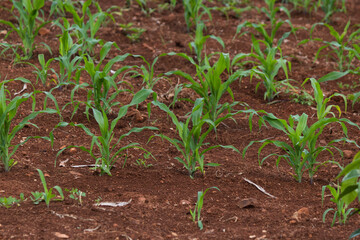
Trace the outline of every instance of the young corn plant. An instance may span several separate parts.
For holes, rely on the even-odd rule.
[[[66,18],[62,18],[63,20],[63,25],[58,21],[55,22],[55,25],[59,26],[62,30],[62,34],[59,38],[59,56],[54,59],[59,63],[60,71],[57,75],[57,82],[59,86],[66,84],[71,80],[73,76],[73,72],[80,73],[80,64],[83,59],[82,54],[78,55],[83,45],[81,44],[74,43],[69,31],[70,25]]]
[[[36,69],[32,72],[36,74],[36,83],[37,85],[39,78],[41,81],[41,82],[44,86],[49,84],[48,79],[48,77],[51,71],[54,74],[56,74],[55,70],[52,68],[50,68],[50,64],[55,60],[54,58],[50,58],[47,62],[45,59],[44,54],[39,54],[38,57],[38,61],[40,65],[41,68],[39,68],[35,65],[29,62],[24,62],[27,64],[31,65],[31,66]]]
[[[44,192],[36,192],[32,194],[34,197],[33,199],[31,196],[31,198],[35,204],[37,204],[42,201],[46,201],[45,202],[48,208],[49,208],[50,201],[62,201],[64,200],[64,196],[61,187],[57,186],[55,186],[52,188],[48,189],[47,186],[46,180],[43,173],[40,169],[37,169],[38,172],[42,183],[43,184]],[[56,196],[53,192],[53,189],[57,190],[60,196],[60,198],[56,198]]]
[[[300,8],[304,12],[311,15],[311,14],[313,11],[317,11],[318,6],[318,2],[313,0],[285,0],[282,2],[289,3],[293,4],[295,10],[299,9]]]
[[[39,13],[44,5],[45,0],[19,0],[21,1],[12,0],[13,5],[12,12],[13,17],[16,19],[16,24],[9,21],[4,20],[0,19],[0,24],[8,25],[11,29],[7,34],[5,38],[12,32],[16,32],[19,37],[21,38],[23,46],[19,48],[23,51],[22,60],[26,60],[31,58],[36,47],[34,42],[36,37],[38,34],[40,29],[44,27],[48,22],[39,17]],[[42,43],[50,52],[51,54],[51,50],[46,44]],[[17,13],[13,12],[16,8]]]
[[[118,88],[118,83],[115,82],[116,77],[121,73],[132,67],[126,66],[119,69],[113,74],[111,76],[112,66],[116,63],[125,60],[130,54],[119,55],[110,60],[105,66],[101,69],[103,61],[106,57],[111,49],[112,46],[119,47],[113,42],[106,42],[102,47],[100,51],[99,60],[97,64],[95,62],[93,58],[87,55],[82,58],[85,64],[83,70],[89,75],[91,79],[91,84],[87,83],[77,84],[74,88],[71,93],[71,103],[74,108],[73,115],[75,114],[78,108],[81,103],[85,103],[86,107],[85,113],[89,119],[89,109],[94,108],[101,112],[103,111],[107,114],[111,112],[113,107],[120,105],[120,102],[115,101],[116,97],[120,92],[129,91],[131,90]],[[87,102],[75,101],[74,98],[74,94],[80,89],[85,89],[87,92]],[[112,88],[114,91],[110,91]]]
[[[182,157],[176,157],[174,158],[183,165],[191,178],[194,178],[195,173],[199,170],[204,176],[205,172],[204,166],[217,166],[220,164],[212,163],[205,163],[205,153],[211,150],[219,147],[224,148],[231,149],[236,152],[241,153],[233,145],[216,145],[201,149],[208,145],[204,142],[208,134],[214,129],[216,129],[216,125],[226,118],[217,119],[215,122],[208,118],[208,116],[203,114],[205,104],[204,99],[198,98],[195,102],[192,110],[186,121],[184,122],[179,121],[175,114],[164,104],[157,101],[153,101],[152,104],[158,107],[169,115],[176,127],[176,129],[180,139],[171,138],[162,134],[156,134],[149,139],[149,141],[156,136],[166,140],[174,146],[181,153]],[[204,132],[202,132],[203,126],[207,126],[209,128]]]
[[[340,72],[342,72],[353,69],[352,63],[356,55],[353,48],[351,46],[354,40],[360,37],[360,28],[353,32],[348,36],[348,31],[350,26],[350,22],[349,20],[342,33],[337,32],[334,27],[328,24],[324,23],[317,23],[313,25],[310,31],[310,39],[303,40],[300,44],[304,44],[310,41],[317,41],[325,44],[319,48],[315,56],[314,61],[315,61],[320,57],[320,53],[324,50],[329,48],[331,50],[327,54],[327,56],[334,57],[337,62],[337,66]],[[312,38],[312,36],[316,26],[323,26],[327,27],[331,35],[335,38],[334,41],[325,41],[320,38]]]
[[[345,224],[348,218],[352,213],[354,209],[350,207],[348,210],[348,205],[344,200],[340,198],[341,193],[341,189],[340,186],[335,188],[330,185],[328,185],[322,187],[322,205],[324,198],[325,190],[328,189],[330,190],[332,197],[330,201],[336,204],[336,209],[332,208],[327,209],[323,214],[323,222],[325,222],[326,216],[326,215],[332,211],[334,212],[334,216],[332,221],[331,228],[335,223],[337,218],[340,224]]]
[[[325,14],[323,21],[328,22],[330,22],[330,19],[333,14],[337,12],[346,12],[345,0],[341,0],[342,2],[342,8],[339,8],[338,5],[339,0],[319,0],[319,3],[321,8]]]
[[[199,191],[197,196],[197,200],[195,208],[193,211],[190,208],[190,212],[193,222],[197,222],[199,229],[201,230],[203,229],[203,225],[201,217],[201,212],[203,205],[204,197],[207,192],[211,189],[215,189],[219,191],[220,191],[220,189],[216,187],[211,187],[209,188],[208,188],[204,191]]]
[[[276,16],[277,12],[282,11],[286,13],[290,19],[290,12],[283,6],[275,7],[275,0],[265,0],[266,5],[267,4],[268,8],[263,8],[259,9],[270,19],[270,34],[266,29],[267,26],[265,24],[251,23],[246,21],[238,25],[234,38],[239,34],[241,36],[248,32],[240,33],[244,27],[248,27],[252,28],[258,32],[262,36],[264,41],[270,46],[271,49],[275,45],[280,46],[285,39],[288,38],[291,33],[295,33],[297,29],[293,27],[292,23],[289,19],[287,20],[277,19]],[[285,32],[276,44],[275,39],[277,33],[279,29],[286,22],[291,28],[291,32]]]
[[[87,148],[83,146],[73,145],[65,147],[58,152],[56,156],[57,157],[66,149],[75,147],[90,154],[90,155],[95,161],[95,170],[100,168],[100,175],[107,174],[111,176],[111,170],[115,163],[124,155],[124,151],[133,148],[139,149],[148,153],[150,153],[137,143],[131,143],[125,146],[119,148],[119,145],[122,139],[128,136],[132,133],[140,132],[144,130],[159,130],[154,127],[149,127],[133,128],[128,132],[122,135],[116,140],[115,137],[115,129],[116,125],[121,118],[125,116],[129,107],[139,104],[147,99],[150,95],[154,93],[152,90],[147,89],[143,89],[136,93],[130,103],[121,107],[116,118],[110,122],[104,110],[100,111],[94,108],[92,109],[94,117],[99,127],[101,135],[97,135],[91,132],[85,125],[72,123],[62,122],[59,123],[50,134],[51,143],[53,147],[54,139],[53,131],[60,127],[73,126],[81,128],[86,134],[92,138],[91,147]],[[100,155],[96,154],[95,152],[94,145],[100,150]]]
[[[225,45],[222,39],[219,37],[212,35],[208,35],[204,36],[203,32],[205,25],[203,22],[199,22],[196,27],[196,29],[194,41],[190,42],[189,44],[190,50],[195,52],[198,62],[199,65],[202,65],[203,61],[202,56],[202,52],[204,48],[206,41],[210,38],[216,40],[223,48],[224,50],[225,46]]]
[[[137,4],[138,4],[141,9],[142,12],[148,17],[156,10],[151,8],[150,8],[148,4],[148,0],[135,0]]]
[[[170,71],[164,75],[177,75],[183,77],[191,83],[184,84],[184,87],[194,90],[200,97],[204,99],[204,114],[207,114],[209,119],[214,122],[215,122],[220,118],[221,114],[227,112],[227,114],[234,115],[240,112],[234,110],[234,107],[241,103],[236,101],[231,103],[225,102],[227,103],[220,104],[220,100],[227,91],[234,101],[233,93],[230,87],[230,84],[248,74],[248,72],[239,70],[232,74],[230,68],[231,67],[229,54],[221,53],[219,55],[218,61],[211,66],[206,57],[203,66],[197,65],[192,58],[184,54],[169,53],[168,55],[177,55],[186,59],[196,67],[196,78],[180,70]],[[221,76],[224,72],[229,74],[227,79],[223,81]]]
[[[165,75],[164,77],[163,74],[155,75],[155,69],[154,67],[158,60],[158,58],[164,55],[161,55],[155,58],[151,65],[143,56],[139,55],[128,55],[137,58],[141,58],[145,64],[140,66],[135,65],[131,67],[129,66],[132,70],[129,71],[125,74],[130,74],[132,78],[134,78],[141,77],[143,80],[143,84],[145,84],[145,88],[149,89],[153,89],[154,85],[161,79],[165,79]]]
[[[129,40],[131,40],[132,43],[139,42],[143,33],[146,32],[146,29],[141,28],[133,26],[133,23],[129,22],[131,23],[123,24],[119,24],[120,27],[122,31]]]
[[[18,144],[14,145],[13,146],[12,142],[17,133],[27,125],[31,125],[37,127],[36,125],[30,122],[32,120],[41,113],[56,113],[55,110],[48,109],[39,111],[35,111],[35,107],[36,103],[35,98],[35,92],[18,95],[12,99],[7,97],[10,93],[5,87],[5,85],[13,80],[4,80],[0,82],[0,160],[6,173],[17,163],[12,157],[16,152],[19,147],[26,143],[29,139],[34,138],[41,138],[46,140],[50,140],[46,137],[34,136],[33,137],[29,136],[25,138],[26,139]],[[21,104],[30,99],[32,100],[32,112],[21,120],[21,122],[11,128],[11,126]],[[26,84],[31,85],[31,83],[28,79],[21,78],[14,79],[20,81]]]
[[[265,160],[273,156],[277,157],[276,163],[277,167],[281,159],[285,160],[294,171],[293,177],[300,183],[302,180],[303,173],[307,171],[309,175],[310,181],[313,184],[313,177],[319,168],[327,163],[331,162],[335,163],[333,150],[336,150],[343,156],[342,150],[335,146],[334,143],[343,142],[352,143],[358,145],[353,141],[348,139],[347,132],[347,128],[345,124],[348,124],[359,128],[356,124],[345,118],[336,118],[334,113],[330,110],[334,107],[339,111],[339,116],[341,113],[339,106],[334,105],[326,106],[331,97],[324,99],[319,85],[315,79],[311,79],[314,89],[315,95],[314,97],[317,104],[317,113],[318,121],[309,126],[308,121],[308,115],[304,113],[301,116],[297,115],[291,115],[288,120],[280,119],[269,113],[261,119],[260,125],[267,123],[272,127],[281,131],[289,138],[291,143],[276,140],[266,139],[259,141],[252,141],[243,149],[243,157],[244,157],[248,148],[255,143],[260,143],[262,144],[258,151],[259,163],[261,166]],[[319,138],[322,134],[325,127],[332,123],[337,123],[341,125],[345,137],[338,139],[332,140],[322,146],[318,146]],[[283,154],[277,153],[272,153],[260,160],[260,155],[264,147],[270,144],[283,150]],[[316,161],[318,156],[321,152],[325,151],[331,154],[332,158],[333,159],[323,162]],[[326,115],[331,115],[331,117],[327,119]],[[347,101],[346,100],[345,96],[342,97]]]
[[[96,38],[96,35],[101,26],[104,24],[108,17],[115,21],[112,15],[106,12],[102,11],[101,7],[100,7],[99,3],[95,2],[94,4],[98,12],[92,14],[89,7],[93,4],[93,0],[88,0],[83,3],[82,12],[82,16],[80,17],[75,7],[71,4],[65,4],[66,11],[72,14],[74,23],[68,30],[74,30],[74,33],[81,46],[81,54],[87,54],[94,55],[94,47],[98,44],[102,44],[101,40]],[[87,21],[84,20],[87,19]]]
[[[359,179],[360,175],[360,152],[358,152],[354,157],[353,161],[344,168],[342,170],[336,178],[337,179],[338,179],[343,176],[340,187],[341,189],[340,194],[341,195],[337,198],[344,202],[344,205],[349,206],[352,202],[357,201],[355,202],[360,202],[359,191],[360,187],[360,183]],[[351,239],[355,237],[360,235],[360,228],[359,228],[350,235],[349,239]],[[353,213],[359,213],[360,209],[353,209]],[[341,210],[337,209],[336,208],[336,212],[339,212]],[[349,215],[352,216],[353,214]]]
[[[266,42],[269,47],[272,48],[276,45],[278,47],[280,47],[284,40],[289,37],[292,32],[295,33],[296,29],[292,27],[291,21],[287,20],[285,21],[279,20],[274,27],[271,28],[271,30],[270,34],[268,33],[266,29],[266,25],[262,24],[253,23],[246,21],[241,24],[238,25],[237,28],[234,38],[240,34],[241,37],[243,35],[249,32],[245,31],[246,32],[243,32],[242,31],[243,27],[252,28],[255,30],[259,33],[260,33],[263,38],[264,42]],[[291,26],[293,30],[289,32],[285,32],[280,39],[276,42],[275,41],[276,34],[278,30],[286,21],[290,26]]]
[[[197,24],[202,21],[202,19],[203,15],[207,14],[211,22],[212,16],[210,10],[210,9],[203,4],[203,0],[183,0],[184,10],[184,14],[185,20],[187,27],[188,32],[189,32],[191,28],[195,26],[195,30]]]
[[[257,65],[251,71],[250,79],[252,79],[254,75],[263,80],[257,84],[255,91],[257,91],[259,86],[263,83],[266,90],[264,94],[264,100],[268,100],[270,102],[280,93],[279,89],[283,86],[291,87],[288,76],[288,71],[291,71],[291,62],[287,61],[280,54],[280,58],[276,58],[277,51],[281,51],[280,47],[271,47],[265,42],[261,40],[256,40],[252,35],[252,43],[253,53],[249,54],[250,57],[252,57],[258,61]],[[281,68],[285,72],[286,79],[281,81],[277,81],[276,78]],[[264,43],[267,47],[265,51],[263,52],[260,47],[260,42]]]

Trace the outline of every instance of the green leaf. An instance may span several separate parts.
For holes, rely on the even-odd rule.
[[[319,79],[318,80],[319,83],[323,82],[336,80],[347,75],[350,72],[348,71],[342,72],[338,72],[334,71],[334,72],[329,73]]]

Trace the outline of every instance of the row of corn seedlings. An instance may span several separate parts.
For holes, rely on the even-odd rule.
[[[121,140],[133,133],[146,130],[159,131],[154,127],[133,128],[115,140],[114,130],[118,121],[126,115],[129,107],[136,106],[152,97],[152,102],[147,105],[150,116],[152,107],[158,107],[168,115],[176,127],[178,138],[173,138],[157,132],[149,140],[156,136],[165,139],[175,146],[182,156],[174,158],[182,163],[192,178],[198,170],[204,175],[204,166],[218,166],[205,160],[205,153],[218,147],[230,149],[240,153],[233,145],[221,145],[207,146],[206,139],[209,134],[215,132],[218,125],[223,121],[241,113],[249,115],[249,124],[251,130],[253,115],[259,116],[259,127],[268,125],[281,131],[290,139],[291,143],[268,139],[250,142],[243,152],[244,157],[248,148],[255,143],[262,143],[258,151],[259,155],[265,146],[272,144],[281,149],[282,153],[273,153],[260,160],[261,165],[267,158],[275,156],[277,166],[282,159],[286,161],[294,171],[294,178],[300,183],[304,172],[308,172],[311,183],[316,171],[328,162],[340,164],[333,158],[322,163],[317,160],[319,154],[325,151],[334,156],[333,151],[338,151],[342,156],[342,151],[335,143],[345,142],[357,145],[355,141],[349,139],[347,125],[360,127],[346,118],[340,118],[341,111],[338,105],[327,105],[331,98],[324,98],[319,82],[334,80],[348,74],[359,74],[359,68],[354,63],[360,56],[358,43],[360,32],[360,28],[347,36],[350,20],[340,35],[329,23],[335,4],[322,1],[326,23],[316,23],[310,30],[310,39],[302,40],[300,45],[312,41],[319,41],[325,44],[317,52],[314,61],[319,57],[322,50],[329,48],[333,51],[327,54],[335,53],[339,72],[332,72],[319,79],[310,79],[314,94],[313,98],[317,109],[317,121],[310,125],[306,114],[292,115],[286,120],[278,118],[271,113],[253,110],[245,103],[235,101],[230,85],[246,76],[255,77],[261,80],[257,86],[264,84],[266,90],[264,96],[264,100],[273,101],[282,86],[293,87],[290,82],[291,63],[282,53],[281,46],[285,39],[297,32],[290,20],[290,12],[284,6],[276,7],[274,0],[265,0],[266,8],[259,9],[270,19],[270,26],[246,21],[238,26],[235,36],[244,34],[243,28],[253,29],[261,35],[260,39],[251,33],[252,49],[251,53],[241,53],[231,59],[229,54],[225,53],[206,54],[206,41],[210,38],[216,40],[224,49],[225,45],[222,39],[213,35],[204,35],[204,14],[211,21],[211,10],[200,0],[183,0],[185,21],[189,32],[194,28],[195,34],[189,46],[196,56],[196,60],[184,53],[171,53],[161,54],[150,64],[143,56],[128,54],[119,55],[105,62],[111,49],[119,49],[115,42],[105,42],[95,36],[106,21],[115,21],[110,9],[104,12],[98,3],[88,0],[77,7],[76,3],[69,1],[52,1],[51,13],[61,16],[67,13],[72,15],[72,24],[63,16],[52,22],[63,32],[59,37],[59,56],[46,60],[43,54],[38,55],[40,67],[31,64],[38,79],[46,86],[50,72],[56,74],[56,87],[47,92],[43,110],[35,111],[37,90],[12,98],[6,86],[9,81],[21,81],[32,86],[30,81],[22,78],[11,80],[5,80],[0,83],[0,110],[1,142],[0,155],[5,171],[9,171],[17,162],[12,158],[19,146],[26,143],[30,138],[41,138],[50,141],[52,146],[56,140],[54,133],[58,128],[69,126],[78,127],[91,137],[91,147],[77,146],[68,146],[57,153],[57,158],[66,149],[76,147],[90,154],[101,173],[111,175],[111,169],[128,148],[137,148],[151,154],[136,142],[121,147]],[[17,21],[17,25],[1,19],[0,23],[7,25],[21,38],[23,45],[18,47],[4,42],[2,54],[9,50],[13,51],[17,62],[25,61],[32,57],[35,47],[35,39],[40,29],[51,22],[39,16],[45,3],[40,0],[13,1],[13,15]],[[185,122],[178,119],[168,106],[159,100],[153,88],[158,81],[166,79],[175,75],[184,78],[187,83],[180,85],[178,91],[188,87],[199,96],[195,101],[186,99],[194,104]],[[338,206],[334,218],[339,217],[340,222],[345,222],[349,212],[345,209],[356,197],[358,186],[357,160],[347,168],[338,176],[345,175],[340,189],[327,186],[331,191]],[[31,122],[38,114],[58,114],[61,120],[54,128],[48,136],[38,136],[30,137],[16,145],[11,144],[15,135],[27,124],[36,125]],[[159,58],[164,56],[182,57],[195,67],[197,75],[193,76],[181,70],[177,70],[155,75],[155,65]],[[87,118],[94,118],[100,130],[100,136],[92,132],[83,124],[62,121],[62,113],[69,104],[73,107],[72,117],[83,104]],[[323,146],[319,145],[318,140],[327,125],[338,123],[342,128],[345,137],[332,140]],[[32,100],[33,112],[10,130],[10,125],[22,103]],[[56,89],[61,89],[65,86],[72,87],[70,103],[60,108],[52,92]],[[135,94],[132,89],[120,87],[125,76],[141,77],[145,86]],[[326,26],[336,41],[330,42],[317,38],[312,38],[315,27],[321,25]],[[114,65],[128,58],[140,58],[145,64],[140,66],[125,66],[113,71]],[[133,96],[132,101],[125,105],[118,101],[118,95],[123,92],[130,92]],[[285,33],[276,41],[277,32],[285,22],[290,26],[291,31]],[[152,14],[145,0],[136,2],[146,14]],[[255,66],[251,69],[245,70],[241,68],[235,71],[234,66],[244,66],[244,59]],[[226,91],[232,98],[232,102],[219,103]],[[80,101],[74,96],[82,91],[86,91],[86,101]],[[85,72],[90,78],[90,83],[80,83],[80,77]],[[281,68],[287,78],[281,82],[276,79]],[[285,12],[289,19],[284,21],[276,16],[279,11]],[[98,60],[94,55],[94,48],[101,44]],[[59,73],[50,67],[54,62],[59,64]],[[49,99],[55,103],[55,109],[47,108]],[[118,116],[110,122],[108,115],[115,112]],[[96,13],[90,12],[90,6],[95,7]],[[339,117],[332,111],[333,107],[338,111]],[[346,96],[335,94],[342,97],[347,104]],[[355,94],[355,100],[359,99],[360,94]],[[297,5],[297,1],[287,1]],[[224,73],[229,77],[223,80]],[[47,49],[51,50],[44,42],[43,44]]]

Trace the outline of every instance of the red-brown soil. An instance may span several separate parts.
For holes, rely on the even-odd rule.
[[[54,167],[57,151],[62,147],[75,144],[90,147],[91,139],[79,128],[67,127],[55,131],[54,150],[46,140],[33,139],[19,148],[14,157],[18,164],[8,172],[0,171],[0,197],[15,196],[23,193],[28,200],[8,209],[0,207],[0,239],[57,239],[60,233],[71,239],[318,239],[345,239],[360,225],[359,216],[352,216],[345,225],[336,224],[331,228],[332,213],[323,224],[322,215],[327,208],[335,207],[327,191],[323,207],[321,199],[322,186],[332,183],[340,170],[337,166],[329,164],[318,171],[311,186],[306,172],[302,183],[296,182],[292,176],[292,169],[283,161],[277,169],[274,159],[268,159],[261,168],[258,163],[257,151],[258,145],[252,145],[243,160],[242,155],[227,149],[216,149],[206,155],[206,161],[220,163],[219,167],[207,168],[205,176],[197,174],[193,180],[186,174],[186,170],[173,158],[180,155],[174,147],[157,137],[147,143],[153,132],[147,131],[131,135],[123,140],[123,145],[133,142],[139,143],[153,154],[157,160],[147,160],[151,167],[145,168],[135,164],[137,159],[143,158],[143,152],[135,150],[129,151],[126,165],[121,158],[112,171],[112,176],[102,176],[87,168],[73,168],[72,165],[93,164],[94,160],[87,154],[77,149],[67,150],[59,156]],[[118,23],[133,22],[135,26],[147,29],[139,42],[132,43],[115,23],[110,23],[101,29],[98,36],[106,41],[115,41],[121,50],[112,50],[109,57],[127,53],[140,54],[150,61],[160,54],[174,51],[191,54],[188,45],[192,38],[186,29],[182,6],[179,2],[173,11],[154,12],[147,18],[133,2],[131,10],[123,12],[123,17],[115,17]],[[282,46],[283,53],[293,63],[290,78],[295,80],[294,85],[299,86],[306,77],[319,78],[336,69],[335,60],[323,58],[314,63],[314,56],[321,44],[312,42],[298,47],[300,41],[309,37],[309,31],[298,30],[296,37],[292,34]],[[207,34],[213,34],[222,38],[226,45],[225,51],[214,41],[208,40],[207,53],[219,51],[228,52],[232,57],[241,52],[248,53],[251,49],[250,34],[233,39],[237,25],[246,20],[253,22],[268,22],[265,15],[253,10],[244,13],[238,18],[230,14],[229,20],[220,13],[213,10],[213,21],[207,23]],[[240,84],[236,82],[231,85],[236,100],[249,104],[251,108],[258,110],[262,109],[286,120],[289,115],[307,113],[314,121],[315,107],[294,103],[288,94],[281,94],[278,102],[270,105],[263,100],[264,86],[255,94],[256,79],[244,78]],[[258,129],[254,118],[254,130],[250,132],[246,114],[235,115],[236,123],[230,120],[219,125],[216,136],[212,133],[207,140],[212,144],[231,144],[241,151],[251,141],[272,137],[281,140],[287,139],[280,131],[269,128]],[[146,105],[142,104],[137,111],[131,108],[128,115],[117,124],[115,138],[135,127],[155,126],[165,135],[176,137],[175,127],[165,113],[154,107],[148,120]],[[65,202],[51,202],[48,209],[44,202],[34,205],[30,199],[31,192],[42,191],[42,185],[36,169],[41,169],[45,174],[48,187],[77,188],[86,193],[82,206],[65,194]],[[0,59],[0,69],[2,80],[23,77],[32,81],[36,89],[46,91],[52,89],[35,83],[36,79],[31,66],[23,64],[14,65],[7,59]],[[18,132],[14,144],[27,136],[47,136],[60,120],[56,115],[42,114],[32,121],[40,128],[29,126]],[[349,19],[355,24],[360,22],[360,7],[355,0],[348,0],[346,13],[336,13],[332,18],[332,25],[341,32]],[[194,75],[193,65],[178,57],[162,57],[156,65],[156,73],[163,73],[177,68]],[[214,185],[221,191],[210,190],[205,197],[202,214],[204,229],[200,230],[190,217],[189,209],[194,209],[198,192]],[[321,84],[326,97],[336,92],[347,94],[360,90],[339,88],[337,81],[347,84],[358,83],[359,76],[349,74],[342,79]],[[322,11],[309,15],[300,11],[294,11],[291,20],[294,26],[310,28],[312,24],[322,21]],[[36,42],[45,42],[51,47],[54,57],[58,55],[58,41],[56,36],[61,33],[60,29],[49,24],[50,33],[37,37]],[[94,118],[88,121],[81,108],[71,121],[84,124],[95,133],[100,133]],[[160,96],[167,93],[179,81],[185,83],[184,79],[173,77],[171,82],[159,82],[154,89]],[[334,157],[344,166],[349,163],[358,150],[354,145],[346,144],[339,147],[349,151],[343,160],[338,154]],[[70,99],[71,87],[53,91],[60,106],[64,106]],[[359,103],[341,115],[359,124]],[[324,133],[322,140],[327,141],[341,136],[339,126],[334,125]],[[98,207],[94,205],[100,197],[101,201],[118,202],[131,202],[123,207]],[[177,116],[183,116],[191,110],[191,104],[181,101],[174,110]],[[31,112],[31,101],[21,105],[15,123]],[[331,41],[331,36],[326,28],[318,27],[315,36]],[[277,198],[268,197],[243,179],[248,179],[262,187]],[[23,86],[19,81],[7,85],[12,94],[21,90]],[[140,59],[129,58],[116,66],[142,64]],[[30,63],[37,64],[37,54],[44,53],[47,59],[51,56],[43,49],[37,49]],[[359,130],[350,127],[349,138],[359,142]],[[119,1],[109,0],[100,2],[103,9],[117,5]],[[252,207],[241,208],[242,199],[256,199]],[[140,79],[128,79],[137,91],[142,87]],[[70,121],[72,108],[68,107],[63,111],[64,121]],[[38,109],[42,106],[45,94],[38,94],[36,98]],[[281,150],[269,147],[264,149],[262,156]],[[123,94],[118,99],[124,103],[130,101],[130,95]],[[20,41],[14,33],[6,40],[14,43]],[[338,104],[344,109],[342,98],[336,98],[330,103]],[[1,10],[1,19],[11,19],[8,12]],[[290,28],[285,23],[279,32],[279,37]],[[330,156],[325,153],[319,155],[319,161],[326,161]],[[294,213],[301,209],[304,213],[297,219],[293,218]],[[187,96],[196,99],[196,95],[190,91],[186,91]],[[264,6],[263,1],[254,1],[255,6]],[[9,1],[2,1],[1,5],[10,7]],[[85,73],[82,81],[90,81]],[[310,83],[304,86],[311,93]],[[58,71],[57,64],[52,64],[53,68]],[[280,13],[280,17],[285,18],[286,14]],[[149,5],[155,7],[155,0]],[[85,92],[79,92],[78,99]],[[146,119],[139,122],[139,116]],[[224,100],[231,100],[227,95]],[[48,3],[45,12],[50,8]]]

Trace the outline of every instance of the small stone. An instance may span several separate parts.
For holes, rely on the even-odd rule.
[[[210,234],[214,232],[216,230],[212,229],[208,229],[210,230],[207,230],[203,233],[206,234]]]
[[[190,205],[190,201],[186,200],[181,200],[180,203],[182,205]]]
[[[118,227],[118,224],[114,223],[113,226],[114,227]]]
[[[75,176],[75,178],[78,178],[82,176],[82,174],[78,172],[74,171],[70,171],[68,172]]]
[[[41,28],[38,32],[40,36],[44,36],[49,34],[50,32],[50,30],[46,28]]]
[[[77,149],[73,147],[74,148],[70,148],[70,152],[72,153],[76,152]]]
[[[298,222],[303,218],[307,217],[309,214],[309,209],[306,207],[304,207],[300,209],[293,214],[291,218],[294,220],[298,221]]]
[[[252,198],[244,198],[246,199],[242,199],[237,205],[241,208],[246,208],[255,207],[257,205],[258,201],[256,199]]]
[[[57,232],[54,233],[54,235],[58,238],[63,239],[67,239],[70,237],[68,235]]]
[[[175,237],[178,237],[178,234],[174,232],[171,232],[171,235]]]
[[[296,222],[296,220],[292,220],[291,219],[290,224],[295,224]]]
[[[252,239],[256,238],[256,235],[250,235],[249,238]]]
[[[144,204],[146,202],[146,198],[144,196],[140,196],[138,199],[139,204]]]
[[[353,156],[353,152],[350,150],[344,150],[343,152],[345,157],[348,158],[352,158]]]

